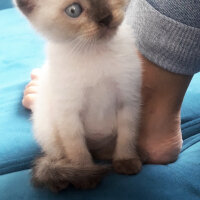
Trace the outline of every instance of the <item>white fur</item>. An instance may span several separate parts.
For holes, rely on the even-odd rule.
[[[113,39],[100,43],[84,52],[72,52],[73,44],[65,43],[59,43],[49,42],[47,46],[47,58],[40,81],[39,90],[35,104],[33,115],[34,129],[35,137],[45,151],[50,155],[58,156],[64,152],[69,156],[71,160],[79,162],[81,156],[90,161],[90,156],[86,147],[85,138],[90,138],[96,142],[98,148],[102,142],[105,142],[106,138],[117,131],[118,137],[114,157],[115,159],[128,158],[132,157],[132,152],[129,147],[136,142],[138,118],[139,118],[141,99],[140,95],[141,83],[141,66],[135,50],[132,30],[123,23],[119,28],[117,33]]]

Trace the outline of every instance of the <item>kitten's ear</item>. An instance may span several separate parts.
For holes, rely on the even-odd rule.
[[[126,7],[128,7],[129,4],[131,0],[125,0]]]
[[[131,0],[124,0],[125,2],[125,9],[126,11],[128,7]]]
[[[18,7],[21,12],[26,15],[29,15],[31,12],[32,14],[32,12],[35,7],[35,1],[33,0],[13,0],[13,5],[14,3],[15,7]]]
[[[16,7],[17,5],[16,0],[12,0],[12,4]]]

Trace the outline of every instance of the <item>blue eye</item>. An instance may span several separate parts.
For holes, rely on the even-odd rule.
[[[73,18],[76,18],[80,16],[83,10],[80,4],[76,3],[73,3],[73,4],[67,7],[65,11],[67,15]]]

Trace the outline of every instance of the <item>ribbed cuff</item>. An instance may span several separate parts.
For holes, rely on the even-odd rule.
[[[187,75],[192,75],[200,71],[200,29],[189,26],[176,21],[162,14],[151,6],[149,3],[144,0],[132,0],[127,11],[127,14],[126,18],[128,23],[133,27],[135,34],[136,41],[136,45],[140,52],[148,59],[162,68],[175,73]]]

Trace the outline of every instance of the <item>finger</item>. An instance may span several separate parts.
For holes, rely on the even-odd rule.
[[[39,79],[39,77],[41,73],[41,69],[40,68],[36,68],[32,70],[31,74],[31,78],[32,80]]]
[[[39,82],[37,80],[33,80],[31,81],[26,85],[25,89],[29,88],[30,87],[34,87],[39,85]]]
[[[38,91],[38,87],[34,85],[34,86],[27,87],[24,91],[24,96],[28,95],[29,94],[36,94]]]
[[[36,96],[34,94],[30,94],[28,95],[27,95],[23,98],[22,103],[25,108],[32,110],[33,106]]]

